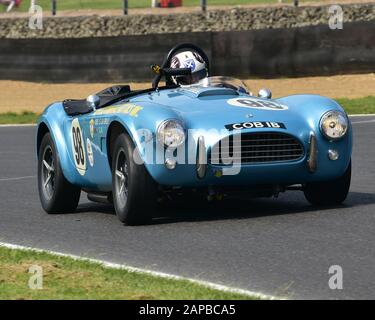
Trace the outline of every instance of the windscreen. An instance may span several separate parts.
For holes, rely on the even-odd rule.
[[[247,87],[244,83],[244,82],[238,79],[230,77],[215,76],[213,77],[208,77],[203,79],[197,83],[190,86],[193,87],[210,87],[229,88],[242,93],[249,93],[249,89]]]

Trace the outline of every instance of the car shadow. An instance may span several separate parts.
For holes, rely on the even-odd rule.
[[[361,206],[375,204],[375,194],[371,193],[351,192],[346,200],[342,205],[336,206],[323,206],[319,207],[310,205],[301,193],[294,195],[286,194],[277,199],[273,198],[255,199],[247,199],[243,197],[234,199],[229,199],[221,201],[216,201],[212,203],[206,202],[196,202],[180,201],[172,202],[169,206],[158,212],[160,217],[153,219],[152,224],[161,224],[185,222],[221,220],[238,219],[246,219],[269,216],[274,216],[292,214],[301,214],[309,212],[326,211],[336,209],[348,209]]]
[[[115,215],[114,207],[110,204],[98,203],[90,202],[86,202],[84,203],[80,203],[75,213],[79,214],[80,213],[85,213],[94,212],[112,215]]]
[[[301,192],[281,194],[279,199],[269,198],[248,199],[245,197],[232,198],[220,201],[209,202],[190,197],[182,197],[177,200],[171,201],[157,209],[157,218],[153,219],[150,225],[205,221],[239,219],[248,219],[260,217],[293,214],[301,214],[309,212],[322,211],[337,209],[348,209],[368,205],[375,204],[375,194],[371,193],[355,192],[350,192],[348,198],[342,205],[333,207],[318,207],[309,205]],[[80,204],[76,212],[77,214],[95,212],[112,215],[116,215],[113,206],[109,204],[102,204],[89,202]]]

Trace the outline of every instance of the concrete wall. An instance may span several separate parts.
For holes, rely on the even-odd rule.
[[[85,82],[98,82],[103,81],[118,82],[151,80],[152,76],[149,66],[154,63],[160,63],[170,48],[181,42],[192,42],[204,48],[212,59],[212,74],[243,77],[256,76],[286,76],[325,75],[341,73],[375,72],[375,21],[346,23],[343,30],[330,30],[327,25],[313,26],[299,28],[252,30],[243,31],[178,33],[95,38],[69,39],[0,39],[0,79],[38,81],[49,81],[64,82],[68,81]]]
[[[30,30],[28,18],[14,18],[8,19],[0,16],[0,38],[11,38],[15,39],[28,38],[75,38],[98,37],[106,37],[130,35],[161,34],[187,32],[207,32],[236,31],[260,29],[272,29],[289,28],[328,24],[329,18],[328,6],[315,6],[303,7],[284,6],[280,7],[237,8],[230,10],[210,10],[206,14],[199,12],[186,14],[140,15],[118,16],[92,16],[70,17],[47,17],[43,19],[43,30]],[[344,23],[359,21],[375,21],[375,7],[373,2],[368,4],[352,4],[342,5],[343,11]]]
[[[214,54],[213,64],[215,67],[215,71],[230,75],[232,70],[235,70],[235,74],[240,77],[257,76],[293,76],[326,75],[345,73],[352,73],[375,72],[375,21],[373,22],[357,22],[346,24],[343,30],[331,30],[325,25],[320,26],[274,30],[276,29],[218,33],[213,33],[212,50]]]

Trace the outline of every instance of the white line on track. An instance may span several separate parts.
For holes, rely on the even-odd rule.
[[[375,118],[374,120],[370,120],[358,121],[350,122],[353,124],[364,124],[371,123],[375,123]]]
[[[40,253],[47,253],[56,256],[65,257],[70,258],[76,260],[85,261],[93,263],[97,263],[107,268],[123,270],[127,271],[141,274],[145,274],[153,276],[172,280],[183,281],[187,281],[209,288],[226,292],[241,294],[258,298],[263,299],[269,300],[286,299],[284,298],[278,297],[236,288],[231,287],[206,281],[169,274],[163,272],[159,272],[140,268],[133,267],[126,265],[113,263],[102,260],[80,257],[80,256],[68,254],[47,250],[12,244],[0,242],[0,247],[3,247],[11,249],[21,250],[32,251]]]
[[[16,127],[33,127],[37,125],[35,124],[2,124],[1,126],[0,124],[0,128]]]
[[[354,114],[350,115],[350,114],[347,116],[352,117],[374,117],[375,115],[375,114]]]
[[[36,178],[36,176],[26,176],[22,177],[8,178],[0,178],[0,182],[13,181],[23,180]]]

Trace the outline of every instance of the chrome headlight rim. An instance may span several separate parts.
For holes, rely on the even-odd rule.
[[[158,125],[157,130],[157,140],[159,144],[167,148],[177,148],[184,144],[186,139],[186,132],[184,122],[178,119],[171,118],[163,121]],[[178,144],[171,145],[165,144],[165,139],[163,138],[162,131],[166,129],[167,124],[170,124],[168,123],[173,123],[180,127],[180,128],[183,133],[183,137]]]
[[[320,125],[319,123],[320,130],[323,136],[330,141],[337,141],[342,139],[347,135],[349,128],[349,120],[347,115],[345,112],[338,110],[330,110],[323,114],[323,115],[320,120]],[[327,134],[327,133],[323,127],[323,124],[326,119],[332,115],[341,116],[345,119],[346,123],[346,127],[344,132],[341,136],[333,137]]]

